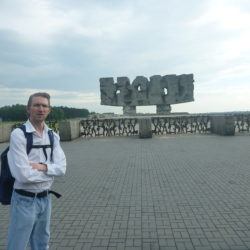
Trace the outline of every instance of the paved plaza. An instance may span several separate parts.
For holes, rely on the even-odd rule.
[[[226,137],[213,135],[175,135],[156,137],[149,139],[138,139],[138,137],[119,137],[84,139],[61,143],[67,156],[68,167],[65,177],[56,179],[54,189],[64,195],[58,200],[53,196],[53,210],[52,217],[50,249],[64,250],[79,249],[108,249],[143,249],[182,250],[186,249],[205,250],[245,250],[250,249],[250,134]],[[6,238],[8,225],[9,207],[0,206],[0,249],[6,249]],[[7,144],[0,144],[1,152]]]

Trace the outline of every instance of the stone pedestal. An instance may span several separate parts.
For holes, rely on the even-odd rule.
[[[151,122],[151,118],[140,118],[139,121],[139,138],[152,138],[152,133]]]
[[[136,115],[136,106],[123,106],[123,115],[132,116]]]
[[[70,141],[79,137],[80,137],[80,123],[78,119],[74,120],[60,121],[59,124],[59,133],[61,141]]]
[[[169,105],[157,105],[157,108],[156,113],[159,115],[166,115],[171,113],[171,105],[167,104]]]
[[[0,143],[7,142],[9,141],[11,130],[12,132],[12,128],[14,124],[15,123],[6,123],[0,122]]]
[[[235,135],[235,131],[234,118],[233,116],[220,115],[216,115],[211,117],[211,132],[215,134],[230,136],[231,134],[231,136]]]

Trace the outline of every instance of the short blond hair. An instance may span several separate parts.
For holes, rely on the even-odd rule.
[[[35,93],[31,95],[30,96],[28,100],[27,107],[29,108],[31,105],[33,98],[34,97],[43,97],[47,99],[50,107],[50,95],[48,93],[44,92],[38,92],[36,93]]]

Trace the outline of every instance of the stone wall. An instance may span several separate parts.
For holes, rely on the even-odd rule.
[[[11,130],[12,132],[12,128],[14,124],[15,123],[10,123],[0,122],[0,143],[7,142],[9,141]]]
[[[220,115],[213,115],[215,116],[211,116],[211,133],[222,135],[235,135],[235,120],[234,116]]]
[[[218,115],[200,115],[194,116],[165,116],[139,117],[133,117],[110,119],[90,119],[92,120],[84,119],[78,119],[62,121],[59,122],[59,133],[62,141],[70,141],[76,139],[81,136],[122,136],[139,135],[139,138],[151,138],[152,134],[159,135],[185,133],[212,133],[222,135],[235,135],[236,126],[238,132],[249,132],[250,123],[249,125],[250,118],[249,114],[240,114],[242,117],[236,121],[235,115],[228,115],[224,114]],[[7,142],[9,141],[10,134],[14,123],[6,123],[0,122],[0,143]]]
[[[62,141],[68,141],[73,140],[79,137],[80,137],[80,120],[78,119],[74,119],[76,120],[68,120],[59,122],[59,129],[60,137]],[[12,130],[12,128],[15,123],[6,123],[0,122],[0,143],[7,142],[8,142],[10,138],[10,134]]]
[[[59,132],[61,141],[70,141],[75,139],[79,137],[80,137],[80,120],[78,119],[74,119],[76,120],[72,120],[60,121],[59,124]]]

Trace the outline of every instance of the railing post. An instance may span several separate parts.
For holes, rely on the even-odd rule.
[[[215,116],[211,116],[211,132],[215,134],[223,135],[227,136],[231,136],[235,135],[235,133],[234,116],[224,115],[213,115]]]
[[[146,117],[148,118],[140,118],[139,121],[139,138],[152,138],[152,133],[151,122],[151,118],[149,117],[150,118]]]
[[[0,143],[7,142],[8,142],[10,137],[10,133],[11,133],[14,123],[8,123],[0,122]]]
[[[80,137],[80,120],[76,119],[77,120],[70,120],[60,121],[59,124],[59,132],[61,141],[70,141],[75,139],[79,137]]]

